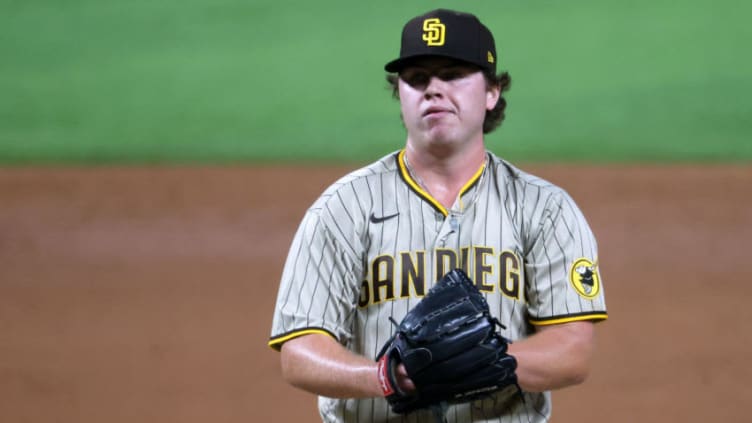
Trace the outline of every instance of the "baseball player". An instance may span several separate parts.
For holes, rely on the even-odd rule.
[[[559,187],[517,168],[485,148],[484,136],[503,121],[506,102],[503,96],[511,81],[507,72],[497,73],[499,59],[492,34],[474,15],[441,9],[411,19],[403,27],[399,57],[384,66],[399,102],[407,134],[405,147],[347,175],[329,187],[307,211],[292,242],[279,288],[269,345],[280,352],[283,377],[292,385],[319,395],[319,411],[323,422],[341,422],[434,421],[431,414],[422,410],[406,415],[394,414],[388,407],[377,373],[375,358],[402,318],[428,291],[433,283],[455,267],[464,270],[487,299],[491,312],[503,325],[502,336],[513,341],[508,352],[517,359],[517,379],[523,394],[502,391],[476,401],[450,406],[445,415],[448,422],[545,422],[551,417],[550,391],[580,383],[586,378],[593,351],[594,322],[607,319],[603,285],[600,279],[596,241],[585,219],[571,197]],[[403,370],[398,384],[405,390],[416,389]]]

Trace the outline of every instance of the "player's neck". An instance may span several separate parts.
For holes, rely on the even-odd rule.
[[[413,179],[436,200],[448,209],[453,206],[461,190],[485,162],[487,158],[485,148],[475,149],[467,153],[451,155],[444,157],[437,157],[433,155],[417,152],[408,145],[405,155],[405,163]]]

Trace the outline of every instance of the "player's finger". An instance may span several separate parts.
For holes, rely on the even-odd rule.
[[[413,382],[409,377],[405,368],[403,364],[398,364],[396,371],[396,379],[399,386],[402,391],[409,393],[415,391],[415,386]]]

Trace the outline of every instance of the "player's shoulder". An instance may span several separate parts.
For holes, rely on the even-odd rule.
[[[505,190],[504,197],[507,201],[511,202],[529,213],[547,213],[554,209],[569,208],[578,208],[570,195],[564,188],[549,180],[524,170],[492,153],[489,153],[495,176],[497,180],[497,184]]]
[[[310,210],[318,210],[333,207],[352,207],[363,203],[369,197],[368,193],[372,191],[374,187],[382,183],[383,178],[392,178],[398,175],[397,152],[392,152],[369,164],[353,170],[342,176],[326,188],[313,204]]]
[[[514,165],[508,161],[498,156],[493,153],[489,152],[490,160],[490,165],[493,167],[496,178],[511,188],[518,190],[534,190],[549,195],[555,195],[565,193],[564,189],[552,182],[539,176],[524,170]]]

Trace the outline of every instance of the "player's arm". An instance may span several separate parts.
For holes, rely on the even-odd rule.
[[[296,387],[315,394],[335,398],[363,398],[384,396],[378,380],[376,363],[372,360],[349,351],[330,336],[315,333],[292,339],[283,344],[281,350],[281,366],[283,376],[287,382]],[[405,380],[403,369],[400,376],[404,379],[399,383],[407,388],[411,389],[411,382]]]
[[[517,359],[518,365],[517,370],[518,382],[523,391],[538,392],[557,389],[582,383],[588,375],[594,348],[594,323],[587,321],[578,321],[548,326],[540,326],[537,333],[525,339],[513,342],[509,348],[509,353]]]
[[[576,288],[573,266],[581,257],[584,262],[597,263],[597,247],[594,236],[581,212],[572,199],[563,191],[556,195],[552,195],[530,225],[539,229],[531,232],[532,243],[526,253],[526,292],[530,322],[535,325],[536,332],[527,338],[515,341],[510,347],[510,353],[518,359],[518,375],[521,388],[530,391],[543,391],[561,388],[581,383],[587,378],[594,349],[594,322],[606,319],[606,309],[599,277],[594,278],[595,288],[593,295],[589,296],[590,292],[580,291]]]

